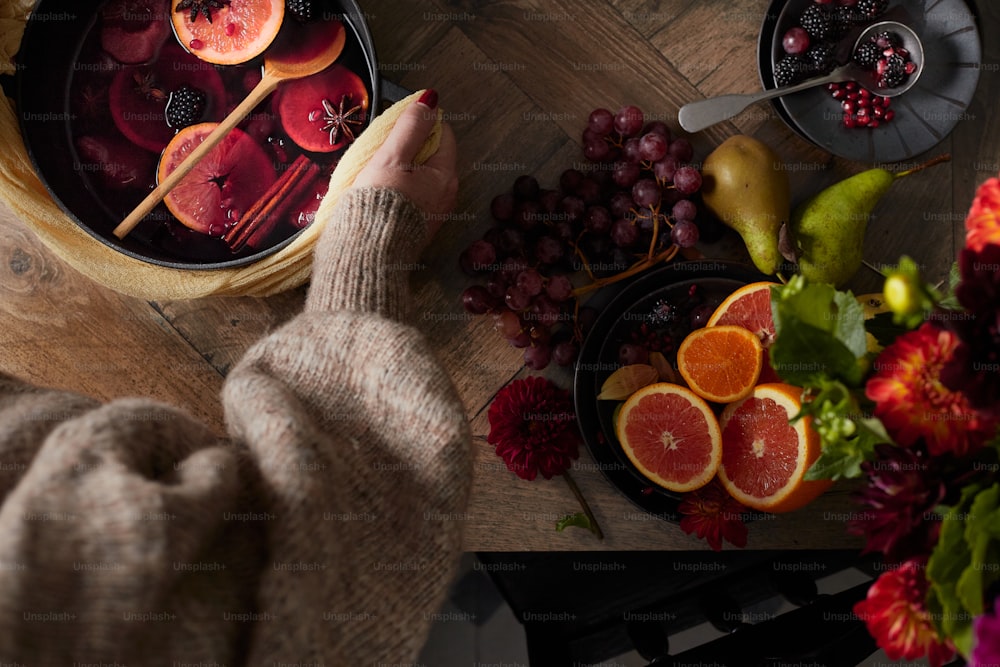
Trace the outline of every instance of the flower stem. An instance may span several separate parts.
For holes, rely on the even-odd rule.
[[[570,474],[569,470],[565,470],[562,475],[581,506],[590,523],[592,531],[598,539],[603,540],[604,535],[590,507],[577,484]]]

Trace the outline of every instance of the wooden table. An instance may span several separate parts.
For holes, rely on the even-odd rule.
[[[510,380],[525,375],[520,354],[498,338],[487,318],[465,315],[457,297],[468,281],[457,269],[458,252],[490,227],[489,201],[522,173],[534,173],[544,185],[553,185],[563,169],[581,160],[580,135],[591,108],[632,103],[676,126],[676,111],[685,102],[716,94],[757,91],[756,38],[767,1],[747,0],[736,13],[725,0],[633,0],[476,2],[472,0],[363,1],[378,48],[383,76],[412,89],[435,86],[460,143],[461,196],[456,215],[446,224],[413,280],[418,325],[425,330],[460,388],[477,439],[474,487],[465,540],[467,550],[590,550],[703,549],[705,545],[671,525],[644,515],[605,480],[584,450],[573,472],[607,534],[603,543],[582,530],[553,531],[553,520],[578,508],[562,480],[525,482],[510,474],[483,439],[488,430],[486,410],[494,394]],[[266,299],[242,298],[150,302],[124,297],[92,283],[54,258],[6,209],[0,216],[0,369],[45,385],[68,388],[104,398],[142,394],[178,404],[224,433],[217,395],[228,371],[253,342],[296,314],[302,306],[305,288]],[[985,65],[975,100],[953,133],[923,158],[950,150],[954,161],[922,176],[897,183],[876,209],[868,231],[865,256],[872,263],[894,263],[903,252],[916,258],[932,280],[944,279],[963,238],[962,222],[977,186],[1000,170],[1000,125],[992,117],[1000,58],[1000,8],[981,0]],[[692,138],[698,159],[731,134],[742,132],[765,140],[790,164],[795,200],[866,167],[816,150],[787,128],[768,106],[761,105]],[[843,520],[853,509],[845,484],[798,513],[752,524],[749,548],[836,548],[858,543],[845,537]],[[877,275],[864,269],[854,285],[858,293],[880,289]],[[706,251],[728,254],[741,247],[734,236]],[[553,370],[554,380],[569,387],[570,375]]]

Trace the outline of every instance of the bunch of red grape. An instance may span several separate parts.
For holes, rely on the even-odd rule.
[[[497,223],[461,253],[460,266],[469,276],[484,277],[486,283],[469,285],[462,293],[463,308],[471,314],[492,314],[497,329],[514,347],[523,348],[526,367],[539,371],[553,362],[566,367],[575,362],[583,334],[596,313],[579,305],[580,293],[673,256],[676,249],[694,246],[699,240],[697,197],[703,181],[699,170],[690,164],[694,151],[687,138],[672,138],[669,127],[659,120],[646,123],[641,109],[627,105],[615,113],[603,108],[593,110],[583,133],[585,164],[562,171],[557,189],[543,189],[532,175],[518,176],[511,191],[497,195],[491,202],[491,215]]]

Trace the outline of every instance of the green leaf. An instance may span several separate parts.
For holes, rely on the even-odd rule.
[[[931,617],[940,634],[951,637],[961,654],[968,657],[972,644],[972,612],[965,604],[966,592],[959,589],[959,583],[967,569],[974,564],[970,545],[967,541],[965,521],[977,496],[984,490],[978,483],[963,487],[958,503],[950,507],[942,507],[937,510],[942,516],[940,535],[927,564],[926,573],[929,582],[928,605],[934,612]]]
[[[587,515],[583,512],[566,515],[557,521],[555,527],[557,531],[562,531],[569,527],[577,527],[589,530],[593,533],[593,527]]]
[[[801,276],[794,276],[787,285],[772,288],[772,309],[776,330],[776,340],[770,351],[773,366],[780,376],[790,383],[804,386],[826,378],[841,379],[854,387],[860,384],[863,375],[857,360],[867,353],[863,309],[850,292],[839,292],[827,284],[808,284]]]
[[[962,310],[962,306],[958,301],[956,294],[956,289],[961,280],[961,275],[958,263],[954,262],[950,270],[947,290],[937,304],[941,307],[950,310]]]
[[[958,515],[964,525],[964,539],[970,550],[970,562],[956,584],[956,593],[964,608],[974,615],[979,615],[984,612],[983,593],[991,584],[999,578],[996,571],[998,562],[990,555],[996,553],[998,546],[997,539],[1000,528],[996,523],[1000,515],[1000,483],[980,493],[974,498],[967,515]]]
[[[862,372],[855,355],[841,342],[827,333],[787,313],[783,319],[785,326],[778,335],[770,350],[771,363],[775,370],[785,381],[795,385],[804,386],[817,383],[825,378],[839,379],[852,386],[860,385],[862,378]]]

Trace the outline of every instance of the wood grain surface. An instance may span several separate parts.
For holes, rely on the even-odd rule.
[[[582,530],[554,531],[555,519],[578,510],[569,488],[562,480],[523,482],[507,471],[486,442],[486,411],[494,394],[511,379],[525,375],[520,353],[502,341],[486,318],[469,316],[462,311],[458,295],[468,282],[456,266],[458,253],[490,227],[489,201],[523,173],[534,173],[544,185],[554,185],[561,170],[582,161],[580,134],[593,107],[635,104],[678,130],[676,112],[685,102],[725,93],[757,91],[756,40],[768,1],[691,0],[506,0],[492,3],[469,0],[362,1],[375,40],[383,77],[409,88],[435,87],[460,144],[460,204],[413,275],[416,322],[427,333],[461,392],[476,437],[474,491],[467,519],[465,545],[468,550],[666,550],[707,548],[677,528],[639,510],[607,481],[584,450],[572,472],[607,533],[602,543]],[[0,369],[36,383],[70,389],[103,398],[143,394],[181,406],[224,433],[217,395],[226,373],[252,343],[295,315],[302,306],[305,288],[270,298],[216,298],[178,302],[146,302],[119,295],[83,278],[53,257],[31,233],[30,226],[3,208],[0,219]],[[931,280],[944,280],[964,236],[964,215],[979,184],[1000,172],[1000,128],[994,109],[1000,90],[1000,12],[995,3],[978,2],[984,53],[979,89],[964,118],[949,137],[915,162],[948,151],[954,160],[923,175],[899,181],[875,209],[866,238],[865,259],[874,265],[893,263],[904,253],[914,257]],[[747,133],[766,141],[789,163],[795,201],[868,166],[835,158],[805,142],[763,104],[691,138],[698,160],[732,133]],[[840,548],[860,543],[845,535],[844,520],[856,510],[849,497],[853,485],[842,484],[802,511],[776,518],[763,515],[751,525],[749,548]],[[704,251],[708,255],[745,256],[737,238],[731,235]],[[859,293],[879,290],[880,276],[865,268],[851,285]],[[554,369],[547,374],[568,388],[570,373]]]

